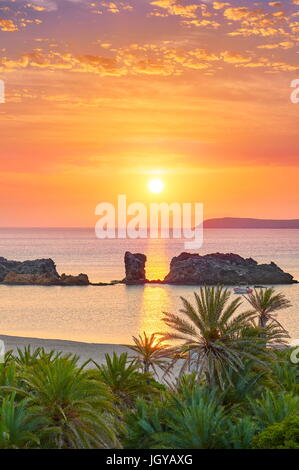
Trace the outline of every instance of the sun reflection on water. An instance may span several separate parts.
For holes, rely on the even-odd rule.
[[[156,284],[152,285],[145,285],[144,288],[140,312],[140,318],[139,333],[143,333],[144,330],[147,334],[166,331],[166,327],[162,319],[162,312],[170,309],[172,304],[167,287]],[[147,279],[152,280],[164,279],[169,270],[169,261],[167,253],[167,240],[155,239],[148,239],[148,243],[146,249],[147,260],[146,267],[146,275]]]
[[[146,275],[147,279],[152,280],[164,279],[167,274],[169,270],[169,261],[167,253],[167,240],[155,239],[149,239],[146,248],[147,261],[146,266]]]
[[[139,331],[140,335],[144,330],[147,334],[151,334],[157,332],[163,332],[167,331],[167,327],[162,320],[162,315],[163,311],[168,311],[171,307],[171,301],[167,288],[157,285],[145,285],[144,289],[141,308]]]

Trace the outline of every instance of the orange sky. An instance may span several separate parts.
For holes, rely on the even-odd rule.
[[[298,218],[299,143],[298,130],[299,106],[290,102],[290,82],[299,76],[299,0],[279,2],[170,0],[113,2],[76,0],[35,0],[30,2],[0,0],[0,77],[6,84],[6,104],[0,104],[0,139],[1,177],[0,194],[1,226],[94,226],[96,219],[93,211],[99,202],[115,202],[118,194],[126,194],[129,201],[204,202],[206,217],[229,216],[276,218]],[[156,173],[165,180],[166,188],[162,196],[149,195],[147,180]]]

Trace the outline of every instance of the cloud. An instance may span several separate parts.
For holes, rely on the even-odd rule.
[[[216,29],[220,27],[221,26],[219,22],[208,20],[203,20],[193,19],[195,20],[185,21],[184,20],[184,24],[188,25],[186,26],[190,26],[192,25],[201,28],[201,27],[208,28]]]
[[[267,71],[293,71],[299,69],[297,65],[284,60],[266,57],[260,57],[255,53],[246,54],[236,51],[224,50],[217,53],[203,48],[181,47],[168,41],[153,43],[133,43],[125,47],[116,47],[109,43],[104,43],[104,55],[88,54],[76,54],[68,52],[50,51],[44,51],[40,49],[36,49],[17,58],[0,57],[0,71],[9,72],[22,69],[29,69],[34,71],[43,70],[79,73],[94,74],[105,77],[110,76],[118,77],[132,75],[178,76],[193,70],[201,70],[205,73],[215,73],[224,66],[238,68],[242,67],[253,68],[263,68]],[[292,45],[286,42],[282,42],[274,45],[261,45],[259,49],[288,49]]]
[[[59,1],[53,0],[31,0],[29,3],[28,0],[14,0],[13,4],[14,3],[19,3],[24,4],[24,6],[30,7],[36,10],[37,11],[45,11],[50,12],[55,11],[57,10],[59,5]],[[64,0],[73,3],[85,3],[85,0]],[[0,2],[7,2],[7,0],[0,0]]]
[[[241,54],[233,52],[225,51],[221,53],[221,57],[223,58],[224,62],[231,63],[229,64],[234,64],[247,63],[251,61],[251,57],[247,57]]]
[[[193,4],[184,5],[180,3],[176,0],[156,0],[151,2],[151,5],[157,6],[160,8],[167,10],[168,14],[173,15],[180,16],[186,18],[195,18],[197,17],[196,13],[197,11],[200,7],[200,5],[198,4],[193,3]]]
[[[0,19],[0,30],[2,31],[9,32],[13,32],[18,31],[18,26],[11,20]]]
[[[117,2],[105,1],[100,2],[100,6],[104,8],[107,12],[115,14],[121,13],[119,12],[123,11],[131,11],[133,10],[133,6],[127,3],[118,1]],[[92,12],[97,14],[101,14],[103,12],[100,10],[92,10]],[[89,5],[93,7],[97,7],[97,3],[92,3]]]
[[[266,44],[257,46],[258,49],[271,49],[269,50],[276,49],[290,49],[294,47],[295,45],[295,43],[291,41],[285,41],[281,42],[272,44]]]
[[[216,10],[220,10],[227,6],[230,6],[230,3],[215,1],[213,3],[213,8]]]
[[[273,2],[269,2],[268,5],[275,8],[279,8],[282,7],[282,3],[279,1],[271,1]]]

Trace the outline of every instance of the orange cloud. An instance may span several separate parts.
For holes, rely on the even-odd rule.
[[[16,24],[11,20],[0,19],[0,30],[8,32],[13,32],[18,31],[18,28]]]
[[[227,6],[230,6],[230,3],[215,1],[213,3],[213,8],[216,10],[220,10]]]
[[[176,0],[156,0],[151,2],[151,5],[157,6],[163,9],[166,9],[167,11],[170,15],[174,15],[181,16],[187,18],[196,18],[196,14],[197,10],[201,7],[197,4],[182,5]]]

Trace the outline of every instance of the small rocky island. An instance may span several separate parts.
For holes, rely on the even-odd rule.
[[[90,285],[89,280],[87,275],[82,273],[76,276],[63,274],[59,275],[56,269],[56,265],[52,259],[43,259],[20,261],[12,261],[5,259],[7,258],[0,257],[0,281],[2,284],[13,285],[41,285],[45,286],[56,285],[66,286],[79,285]]]
[[[147,280],[145,267],[147,259],[145,254],[126,252],[124,257],[126,277],[121,281],[112,281],[108,283],[90,283],[87,274],[71,275],[59,274],[53,259],[43,259],[20,261],[12,261],[0,256],[0,284],[11,285],[74,286],[85,286],[89,285],[100,286],[114,285],[118,283],[129,285],[140,285],[148,283],[154,283],[180,285],[238,285],[245,284],[249,285],[262,284],[267,285],[290,284],[297,283],[293,276],[285,272],[273,262],[269,264],[259,264],[252,258],[243,258],[237,254],[231,254],[215,253],[202,256],[198,254],[182,253],[171,260],[169,272],[163,280]]]
[[[130,252],[126,252],[124,257],[126,278],[122,282],[128,285],[132,284],[135,285],[140,284],[144,284],[149,281],[146,279],[145,266],[147,258],[144,254],[136,253],[134,254]]]
[[[259,264],[252,258],[244,258],[236,254],[228,253],[230,254],[217,253],[201,256],[198,254],[182,253],[171,260],[169,272],[163,280],[153,281],[146,280],[145,270],[146,256],[141,254],[133,254],[128,251],[125,255],[125,261],[126,277],[123,282],[126,284],[144,284],[149,282],[153,283],[157,282],[165,284],[184,285],[235,285],[246,284],[250,285],[261,284],[272,285],[297,283],[291,275],[285,272],[273,262],[269,264]]]

